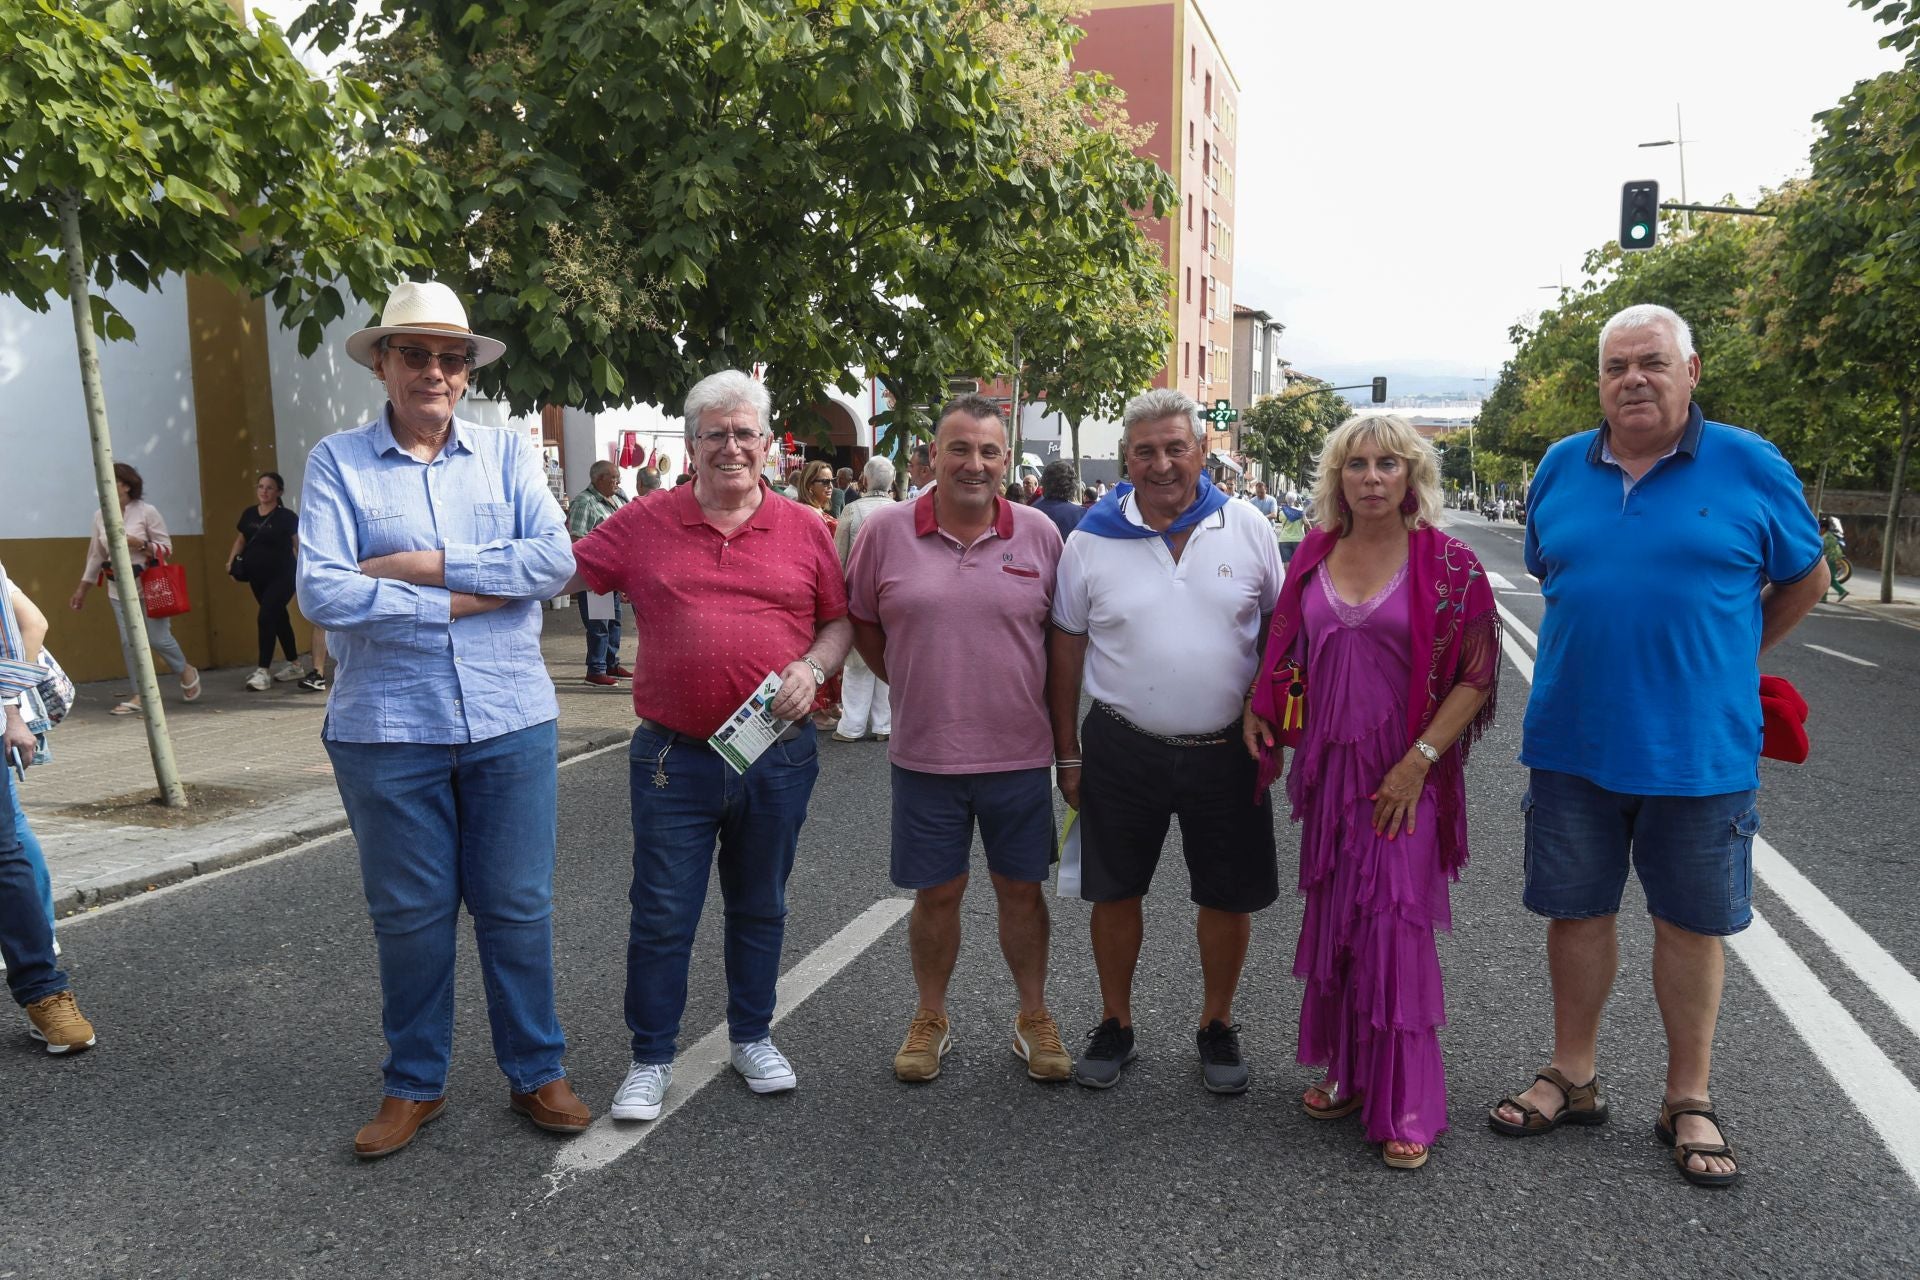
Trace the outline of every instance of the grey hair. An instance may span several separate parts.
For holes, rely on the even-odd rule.
[[[1617,331],[1629,331],[1664,325],[1677,341],[1683,361],[1696,355],[1689,325],[1676,311],[1662,305],[1648,303],[1629,306],[1612,316],[1602,328],[1598,341],[1598,364],[1604,369],[1608,339]]]
[[[619,468],[617,464],[609,460],[601,459],[594,462],[590,468],[590,479],[598,478],[609,473],[618,474]]]
[[[865,464],[862,474],[867,486],[867,493],[876,495],[890,491],[895,483],[896,471],[893,461],[882,455],[873,455]]]
[[[645,468],[638,471],[635,478],[636,496],[643,496],[660,488],[662,483],[662,478],[658,471],[650,468]]]
[[[1133,427],[1153,423],[1171,417],[1185,417],[1198,439],[1205,440],[1205,425],[1200,416],[1199,404],[1179,390],[1172,388],[1156,388],[1137,395],[1128,401],[1123,412],[1120,451],[1122,458],[1126,456],[1129,436]]]
[[[753,410],[761,435],[771,434],[770,414],[771,410],[770,395],[764,385],[740,370],[728,369],[711,374],[697,382],[688,392],[684,402],[685,437],[690,448],[699,431],[702,417],[708,411],[724,412],[744,407]]]

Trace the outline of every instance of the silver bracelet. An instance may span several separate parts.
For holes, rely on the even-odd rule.
[[[1439,762],[1441,753],[1423,739],[1416,738],[1412,745],[1431,765]]]
[[[1083,766],[1083,761],[1079,759],[1056,759],[1054,762],[1054,767],[1059,768],[1069,768],[1067,767],[1079,768]]]

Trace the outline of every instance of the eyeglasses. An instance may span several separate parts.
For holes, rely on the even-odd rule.
[[[420,347],[389,344],[385,349],[390,353],[399,355],[408,369],[416,371],[426,370],[430,363],[437,362],[442,373],[449,378],[468,371],[474,363],[473,355],[463,352],[435,352]]]
[[[695,437],[696,441],[705,446],[721,450],[729,441],[743,450],[751,449],[763,438],[759,430],[743,428],[730,430],[718,430],[699,433]]]
[[[832,483],[830,479],[825,477],[818,477],[808,483],[811,485],[829,485]]]

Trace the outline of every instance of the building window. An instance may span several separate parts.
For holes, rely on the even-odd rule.
[[[1192,301],[1193,288],[1192,287],[1192,270],[1190,266],[1185,269],[1185,297],[1188,302]]]
[[[1212,95],[1212,80],[1211,71],[1205,76],[1203,95],[1203,113],[1211,116],[1213,110]]]
[[[1191,192],[1187,194],[1186,201],[1186,224],[1188,230],[1192,230],[1194,226],[1194,198]]]
[[[1190,81],[1197,76],[1197,45],[1195,46],[1190,46]]]
[[[1183,343],[1183,376],[1191,375],[1191,343]]]

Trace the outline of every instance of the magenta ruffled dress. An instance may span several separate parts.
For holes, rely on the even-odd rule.
[[[1371,795],[1407,751],[1411,596],[1404,567],[1384,589],[1359,607],[1340,601],[1322,565],[1302,591],[1302,637],[1313,685],[1306,733],[1295,753],[1287,788],[1294,818],[1302,824],[1299,884],[1306,906],[1293,972],[1304,981],[1298,1061],[1324,1069],[1339,1097],[1359,1096],[1367,1141],[1429,1144],[1447,1127],[1444,1067],[1437,1032],[1446,1018],[1434,931],[1451,928],[1448,887],[1441,849],[1437,791],[1431,777],[1419,802],[1414,832],[1390,840],[1373,832]]]

